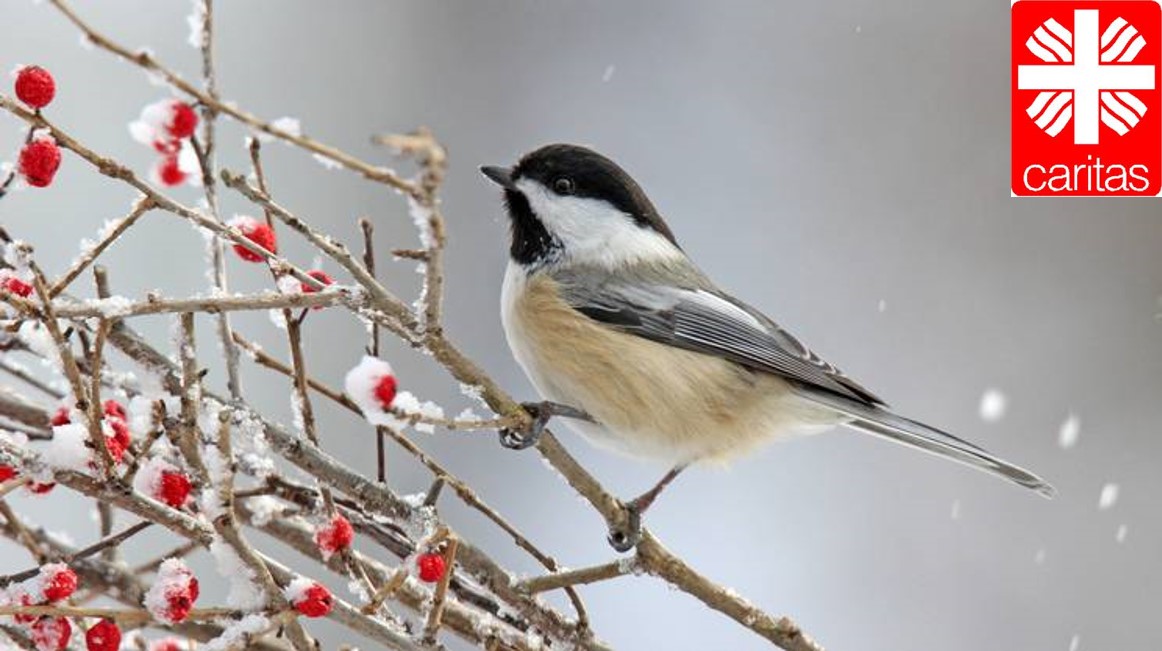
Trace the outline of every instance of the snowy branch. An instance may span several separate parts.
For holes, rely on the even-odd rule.
[[[155,629],[204,642],[207,649],[313,649],[309,619],[324,616],[356,636],[393,649],[435,651],[450,634],[485,650],[608,649],[593,630],[581,593],[588,584],[647,576],[659,578],[786,651],[817,651],[821,649],[787,617],[774,617],[696,571],[645,530],[634,555],[572,571],[564,568],[470,486],[414,440],[409,431],[529,431],[533,417],[454,343],[443,324],[445,244],[451,235],[438,197],[447,169],[447,151],[428,130],[374,138],[393,154],[414,162],[418,174],[411,180],[311,138],[285,120],[267,122],[220,97],[213,54],[213,2],[200,0],[190,21],[202,69],[200,84],[187,80],[146,51],[132,51],[84,22],[64,0],[49,0],[86,41],[164,81],[181,98],[146,107],[140,131],[174,166],[157,184],[93,149],[46,117],[45,104],[0,95],[0,108],[28,126],[27,147],[42,147],[41,167],[21,170],[29,185],[49,186],[62,149],[138,196],[126,215],[109,223],[50,283],[32,246],[0,228],[0,370],[7,383],[0,387],[0,535],[26,551],[34,568],[0,579],[0,634],[18,645],[40,649],[47,633],[69,639],[72,621],[88,631]],[[421,286],[391,289],[376,276],[372,222],[361,219],[361,256],[274,197],[277,184],[267,183],[257,138],[241,153],[222,148],[216,136],[220,120],[233,120],[401,193],[420,243],[392,248],[398,256],[421,262]],[[113,293],[99,261],[113,243],[131,237],[144,214],[174,215],[208,236],[210,295],[129,298]],[[424,353],[493,413],[453,417],[405,390],[380,353],[380,327]],[[348,374],[342,390],[314,375],[304,332],[320,308],[342,311],[369,326],[369,356]],[[73,491],[100,504],[97,540],[79,551],[32,524],[4,500],[13,490],[47,494],[55,490]],[[541,576],[520,578],[446,520],[439,503],[445,492],[481,515],[545,570]],[[364,477],[324,450],[330,444],[315,415],[326,407],[360,417],[380,459],[379,481]],[[629,512],[547,431],[536,444],[539,455],[613,528],[626,526]],[[296,422],[289,430],[259,413],[239,384],[239,364],[251,361],[288,387]],[[226,316],[237,311],[273,311],[286,342],[288,360],[264,350],[235,330]],[[432,475],[426,494],[401,496],[383,474],[389,441]],[[349,278],[343,285],[280,254],[275,233],[299,236]],[[224,604],[202,604],[198,581],[184,559],[211,554],[230,588]],[[226,274],[230,253],[268,273],[270,291],[231,295]],[[192,150],[205,199],[198,209],[174,200],[163,189],[188,178],[176,158]],[[115,562],[124,542],[146,530],[167,537],[171,552],[162,557]],[[218,215],[219,182],[260,209],[265,218],[226,223]],[[158,316],[175,320],[174,340],[157,346],[136,333],[131,323]],[[213,361],[195,348],[197,315],[213,317],[223,354]],[[219,166],[217,158],[231,153],[249,155],[249,177]],[[573,612],[562,612],[536,596],[555,589],[565,591]],[[206,368],[221,363],[226,378],[225,395],[207,379]],[[346,583],[353,594],[347,601],[329,592],[326,581]],[[97,283],[92,298],[76,281],[92,268]],[[43,361],[44,374],[25,369],[22,357]],[[413,307],[398,296],[414,289],[420,298]],[[292,569],[287,554],[311,562]],[[36,390],[28,398],[17,387]]]

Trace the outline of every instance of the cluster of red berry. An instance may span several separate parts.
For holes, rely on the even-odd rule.
[[[168,187],[184,183],[190,174],[179,163],[184,141],[193,135],[199,120],[190,105],[177,100],[165,100],[146,107],[139,121],[130,127],[134,137],[152,146],[162,157],[153,171],[153,180]],[[52,135],[33,131],[21,152],[17,170],[31,187],[49,186],[61,164],[61,151]],[[187,618],[199,593],[198,581],[184,565],[173,569],[169,587],[163,591],[158,617],[177,623]],[[38,112],[52,101],[56,88],[52,74],[39,66],[28,66],[18,71],[15,85],[17,98]],[[17,620],[30,625],[30,636],[38,650],[59,651],[66,648],[73,629],[67,617],[17,616]],[[120,462],[132,443],[124,407],[114,400],[104,402],[102,424],[109,453],[115,462]],[[351,548],[354,536],[352,525],[344,516],[338,514],[316,530],[315,541],[324,559]],[[334,599],[326,587],[316,582],[310,582],[293,593],[292,606],[306,617],[323,617],[331,611]],[[184,507],[192,489],[189,478],[178,469],[162,470],[152,497],[174,508]],[[76,590],[76,574],[64,565],[44,580],[41,600],[25,595],[24,605],[51,604],[67,598]],[[88,651],[113,651],[121,647],[122,633],[114,620],[102,619],[87,629],[85,636]],[[270,224],[246,216],[230,222],[241,234],[270,253],[278,253],[276,235]],[[443,578],[447,569],[444,556],[437,552],[425,552],[416,557],[417,574],[421,580],[434,584]],[[387,410],[397,395],[397,379],[389,372],[378,379],[373,389],[375,400]],[[0,272],[0,289],[22,297],[30,296],[34,287],[7,269]],[[266,257],[241,244],[232,247],[242,261],[263,262]],[[62,406],[50,421],[55,428],[72,422],[72,409]],[[325,286],[334,283],[333,278],[321,270],[310,270],[307,275]],[[15,468],[0,464],[0,483],[18,477]],[[29,491],[47,494],[55,484],[30,482]],[[305,281],[299,285],[303,294],[319,291]]]
[[[350,521],[341,514],[335,513],[331,519],[315,530],[315,542],[321,554],[325,560],[336,554],[350,549],[354,538],[354,531]],[[421,554],[416,557],[416,565],[419,578],[425,582],[432,583],[438,582],[444,575],[446,571],[446,560],[441,553],[430,551]]]
[[[78,586],[77,574],[69,567],[61,562],[42,566],[38,575],[27,581],[9,588],[9,595],[24,606],[49,606],[59,604],[74,594]],[[12,617],[19,624],[26,626],[29,638],[38,651],[60,651],[66,648],[72,634],[72,624],[66,617],[47,615],[42,616],[17,614]],[[87,644],[89,651],[111,651],[119,647],[121,633],[117,630],[117,646]],[[100,630],[94,636],[101,638]]]
[[[184,562],[176,558],[169,558],[163,562],[159,568],[154,582],[144,597],[143,603],[151,615],[158,620],[170,624],[175,624],[185,621],[189,616],[200,593],[200,585],[198,580]]]
[[[33,187],[46,187],[51,184],[60,166],[61,160],[61,152],[56,140],[49,134],[35,131],[30,133],[29,138],[19,154],[17,169],[26,182]],[[38,112],[54,100],[56,88],[53,76],[46,70],[38,66],[27,66],[16,71],[15,92],[18,99],[31,108]]]
[[[275,232],[271,225],[264,221],[247,216],[238,216],[228,224],[252,242],[268,252],[277,254],[278,250],[277,240]],[[235,243],[232,248],[238,257],[247,262],[260,263],[265,261],[265,256],[240,243]],[[334,279],[323,270],[309,270],[306,274],[324,286],[333,285]],[[300,288],[301,293],[313,293],[318,291],[314,286],[302,281]]]
[[[198,115],[191,106],[177,99],[165,99],[146,106],[137,121],[130,125],[130,133],[135,139],[156,151],[160,157],[151,172],[151,181],[167,187],[179,186],[188,179],[196,167],[195,163],[189,162],[192,151],[185,142],[194,135],[198,122]]]

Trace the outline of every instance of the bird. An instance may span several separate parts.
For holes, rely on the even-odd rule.
[[[672,231],[638,183],[620,165],[592,149],[574,144],[549,144],[523,155],[514,166],[482,166],[481,173],[501,188],[510,228],[509,255],[501,292],[501,321],[511,352],[543,400],[524,403],[534,420],[527,432],[501,431],[502,444],[518,449],[535,444],[549,418],[560,417],[596,446],[634,457],[667,463],[671,469],[653,488],[626,503],[627,525],[609,534],[610,545],[626,552],[640,540],[641,516],[683,469],[693,464],[722,464],[756,449],[761,443],[843,426],[972,466],[1052,498],[1055,489],[1045,480],[955,435],[893,412],[884,400],[812,351],[771,318],[720,288],[688,257]]]

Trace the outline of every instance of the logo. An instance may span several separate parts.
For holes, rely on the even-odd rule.
[[[1154,196],[1162,194],[1162,9],[1156,0],[1091,0],[1087,1],[1019,0],[1012,5],[1012,194],[1019,196]]]

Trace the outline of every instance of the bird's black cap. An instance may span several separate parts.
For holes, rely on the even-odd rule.
[[[552,144],[540,148],[524,156],[513,169],[488,166],[480,168],[483,174],[509,191],[516,191],[516,181],[526,178],[535,180],[553,192],[604,201],[631,217],[639,226],[652,229],[676,244],[674,236],[652,203],[634,179],[612,160],[589,148],[570,144]]]

